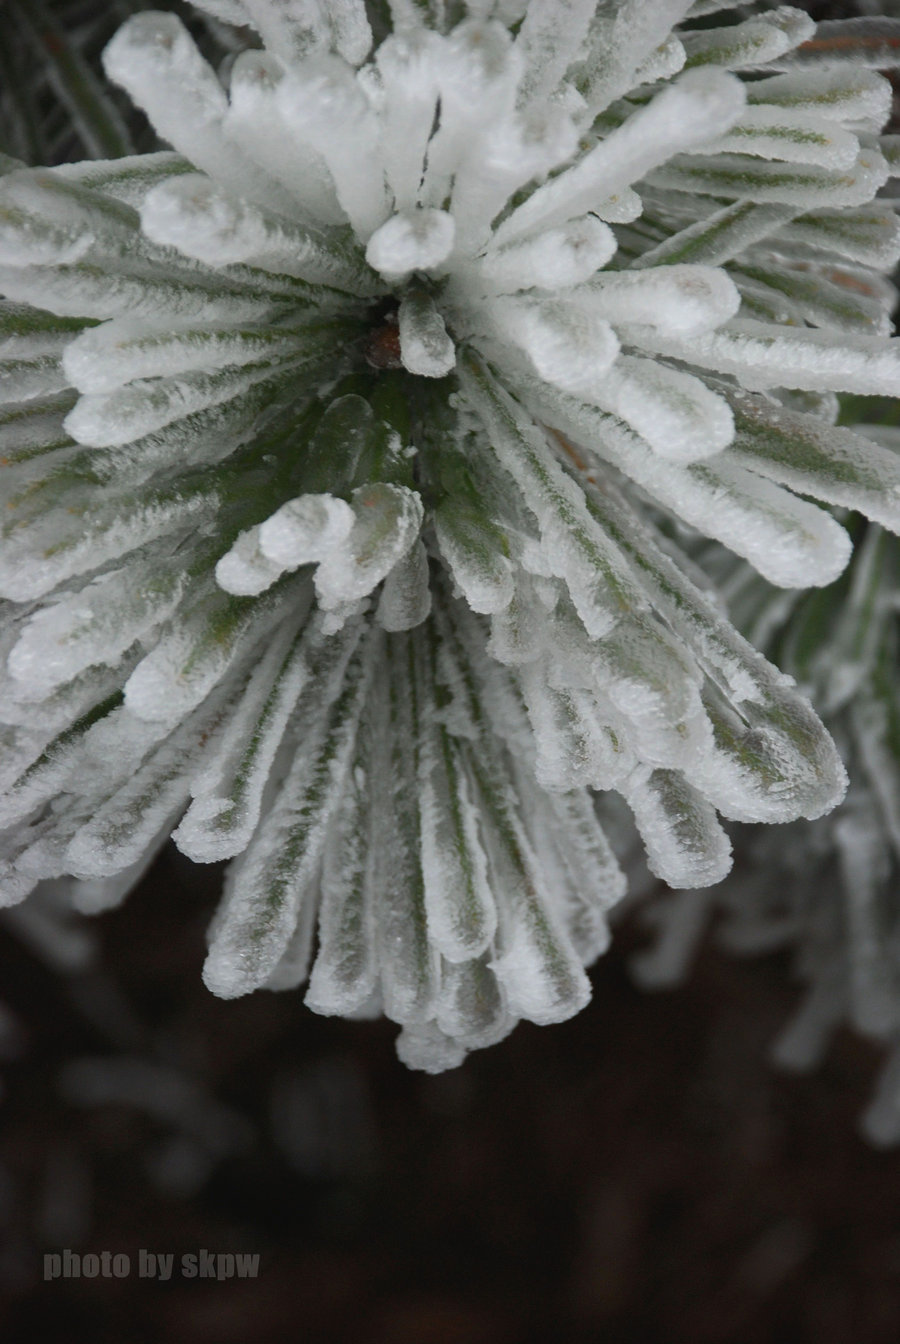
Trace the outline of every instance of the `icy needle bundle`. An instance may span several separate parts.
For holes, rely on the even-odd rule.
[[[852,782],[845,800],[833,814],[810,825],[797,823],[778,834],[769,828],[748,828],[736,845],[743,862],[719,889],[673,893],[650,902],[642,914],[658,933],[654,945],[639,954],[632,969],[646,987],[671,986],[685,976],[693,951],[715,911],[717,941],[733,952],[746,955],[785,949],[791,952],[795,977],[806,987],[798,1008],[774,1044],[773,1058],[784,1067],[805,1071],[820,1063],[835,1028],[846,1023],[888,1047],[888,1057],[861,1125],[869,1140],[883,1145],[900,1143],[900,685],[900,547],[896,538],[870,524],[856,547],[852,563],[836,587],[811,594],[774,594],[749,570],[726,578],[732,612],[760,637],[819,705],[847,764]],[[891,446],[900,442],[893,427],[869,426],[865,430]]]
[[[900,465],[895,454],[834,426],[834,391],[900,393],[900,357],[888,330],[900,233],[891,203],[875,199],[900,155],[880,133],[890,105],[884,42],[822,27],[791,7],[742,18],[707,0],[544,0],[363,6],[362,0],[203,0],[202,9],[258,38],[219,77],[172,14],[142,13],[125,24],[105,52],[106,73],[142,107],[171,152],[34,171],[7,160],[0,185],[2,530],[2,892],[13,902],[42,880],[71,875],[75,902],[92,910],[119,900],[169,834],[197,862],[231,859],[204,975],[221,996],[303,983],[315,1011],[353,1015],[382,1011],[402,1025],[401,1057],[429,1070],[450,1066],[525,1018],[545,1024],[574,1014],[590,996],[584,968],[607,944],[606,912],[625,884],[596,818],[591,789],[618,789],[633,810],[655,872],[675,887],[715,883],[729,868],[729,844],[716,816],[775,823],[822,815],[843,795],[844,771],[832,742],[803,696],[723,619],[676,542],[680,523],[721,541],[777,585],[829,584],[851,552],[845,529],[809,497],[900,527]]]

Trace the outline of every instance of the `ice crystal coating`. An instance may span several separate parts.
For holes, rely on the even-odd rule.
[[[0,184],[2,543],[2,895],[9,903],[66,874],[96,909],[119,900],[169,834],[197,862],[231,859],[204,976],[221,996],[309,983],[306,1001],[319,1013],[384,1013],[403,1026],[398,1051],[411,1066],[441,1070],[507,1033],[517,1020],[561,1021],[589,998],[585,968],[607,945],[606,913],[625,885],[594,811],[592,790],[617,790],[628,801],[658,876],[685,889],[719,881],[731,860],[719,817],[775,823],[822,816],[842,797],[846,779],[834,745],[802,694],[727,623],[677,544],[680,525],[713,537],[785,588],[830,584],[851,554],[847,531],[811,499],[852,508],[900,530],[900,476],[896,456],[835,425],[833,392],[900,393],[900,356],[888,320],[900,234],[891,202],[877,196],[900,159],[883,127],[891,86],[837,41],[818,60],[812,20],[789,6],[745,16],[686,0],[364,5],[361,0],[202,0],[210,15],[258,37],[218,74],[173,14],[136,14],[106,48],[106,73],[146,112],[168,151],[37,171],[4,159]]]
[[[785,948],[792,952],[794,973],[805,989],[796,1012],[772,1045],[773,1060],[784,1068],[803,1072],[820,1062],[835,1028],[844,1023],[887,1047],[888,1056],[871,1102],[861,1120],[864,1135],[879,1146],[900,1144],[900,701],[897,684],[900,596],[900,550],[896,539],[877,526],[863,527],[857,518],[855,528],[860,535],[853,562],[834,592],[773,594],[750,572],[741,573],[721,554],[713,561],[736,617],[779,657],[820,705],[848,765],[851,781],[846,799],[832,816],[810,825],[793,825],[773,844],[772,832],[750,830],[737,836],[742,865],[716,892],[693,890],[652,901],[643,913],[657,936],[634,962],[635,977],[648,988],[672,985],[685,976],[696,944],[715,910],[719,915],[715,936],[728,951],[745,955]],[[895,427],[863,426],[890,452],[900,443]]]

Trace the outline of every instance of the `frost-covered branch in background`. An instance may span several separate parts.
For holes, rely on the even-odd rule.
[[[716,912],[715,937],[727,950],[744,955],[791,949],[795,976],[805,987],[798,1009],[773,1046],[773,1059],[786,1069],[807,1070],[820,1062],[835,1028],[846,1023],[890,1049],[874,1098],[863,1117],[863,1133],[876,1144],[900,1142],[900,698],[896,679],[900,646],[900,550],[896,539],[877,526],[858,526],[858,539],[852,565],[835,586],[813,594],[775,593],[748,570],[740,570],[723,554],[705,556],[736,619],[789,670],[820,707],[846,761],[852,782],[845,801],[831,816],[778,833],[756,829],[738,832],[736,847],[743,862],[720,889],[655,895],[641,915],[655,933],[650,945],[633,960],[634,976],[647,988],[669,987],[683,980],[699,940]],[[893,450],[900,441],[893,425],[859,427]]]

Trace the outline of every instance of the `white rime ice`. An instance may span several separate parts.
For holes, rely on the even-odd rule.
[[[305,1001],[318,1013],[385,1013],[402,1027],[397,1051],[410,1066],[436,1071],[505,1036],[520,1018],[549,1024],[577,1013],[591,994],[585,970],[609,943],[608,913],[626,886],[594,807],[594,792],[616,790],[633,811],[654,874],[689,893],[724,877],[732,849],[720,819],[773,823],[823,817],[847,787],[837,749],[802,692],[731,627],[695,559],[706,536],[789,593],[834,582],[851,556],[851,534],[829,504],[900,531],[900,474],[895,447],[836,426],[836,392],[897,395],[900,365],[889,323],[900,234],[892,197],[878,195],[900,164],[897,138],[881,136],[891,87],[841,29],[817,54],[813,22],[799,9],[645,0],[363,4],[363,0],[198,0],[219,26],[233,24],[228,61],[206,60],[179,17],[142,11],[126,22],[105,51],[105,73],[143,109],[164,148],[136,156],[109,131],[106,160],[41,170],[0,158],[0,740],[0,900],[12,904],[44,880],[71,879],[76,906],[117,902],[169,834],[195,862],[231,861],[203,976],[221,996],[308,984]],[[859,826],[840,830],[844,871],[857,874],[849,994],[865,983],[879,945]],[[878,696],[860,705],[852,729],[894,838],[900,809],[880,764],[892,719]],[[868,645],[861,645],[828,686],[863,685]],[[840,647],[855,647],[856,585]],[[871,1124],[883,1134],[892,1114],[884,1101]]]
[[[734,839],[743,863],[732,878],[714,891],[687,890],[680,901],[656,900],[645,906],[645,917],[657,935],[633,969],[647,987],[672,984],[685,977],[695,948],[715,912],[717,940],[740,956],[786,948],[804,991],[797,1009],[771,1044],[772,1059],[783,1068],[805,1072],[821,1062],[835,1029],[845,1022],[887,1049],[887,1057],[872,1099],[861,1118],[861,1132],[877,1147],[900,1144],[900,801],[900,701],[897,690],[899,559],[897,539],[870,523],[855,552],[842,601],[821,602],[796,592],[780,605],[751,572],[738,573],[732,559],[719,552],[713,559],[719,574],[732,589],[734,612],[762,633],[803,685],[815,693],[848,763],[852,782],[845,800],[833,816],[803,827],[795,825],[777,839],[771,831],[739,831]],[[866,433],[886,433],[871,425]]]

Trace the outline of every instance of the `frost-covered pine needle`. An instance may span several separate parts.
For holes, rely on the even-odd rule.
[[[845,1023],[889,1048],[889,1054],[873,1099],[861,1120],[864,1135],[878,1145],[900,1144],[900,701],[897,672],[900,649],[900,549],[896,539],[877,526],[861,527],[856,519],[859,539],[851,566],[836,587],[813,594],[775,594],[750,572],[741,573],[721,555],[717,565],[735,617],[776,655],[820,706],[850,771],[851,785],[843,804],[829,817],[809,825],[794,824],[781,834],[759,828],[738,833],[737,848],[742,860],[734,875],[716,891],[686,891],[652,900],[642,912],[656,933],[651,945],[637,956],[633,968],[640,983],[650,988],[681,981],[711,914],[717,911],[716,939],[731,952],[745,955],[785,948],[792,952],[795,977],[805,987],[798,1009],[773,1045],[773,1059],[786,1069],[805,1070],[819,1064],[835,1028]],[[862,426],[889,450],[900,445],[897,430],[889,426]]]
[[[728,871],[731,848],[717,816],[770,823],[822,816],[842,797],[846,778],[834,745],[802,694],[725,621],[677,543],[681,523],[714,538],[786,589],[831,583],[851,554],[848,533],[814,498],[900,529],[900,467],[895,454],[834,426],[835,392],[900,393],[900,355],[888,321],[900,234],[892,203],[877,196],[900,160],[885,124],[891,85],[829,32],[820,52],[810,18],[789,6],[748,14],[685,0],[362,4],[362,0],[202,0],[214,20],[237,24],[252,44],[216,72],[174,15],[140,13],[106,47],[105,72],[144,110],[169,151],[35,171],[4,159],[0,201],[2,535],[2,893],[12,903],[43,880],[71,876],[74,901],[97,909],[121,899],[169,835],[197,862],[231,859],[204,977],[221,996],[308,983],[307,1002],[320,1013],[385,1014],[403,1026],[398,1048],[405,1062],[436,1071],[506,1034],[517,1020],[561,1021],[589,998],[585,968],[607,945],[606,913],[625,885],[594,811],[592,790],[618,790],[632,808],[654,872],[676,887],[711,885]]]

